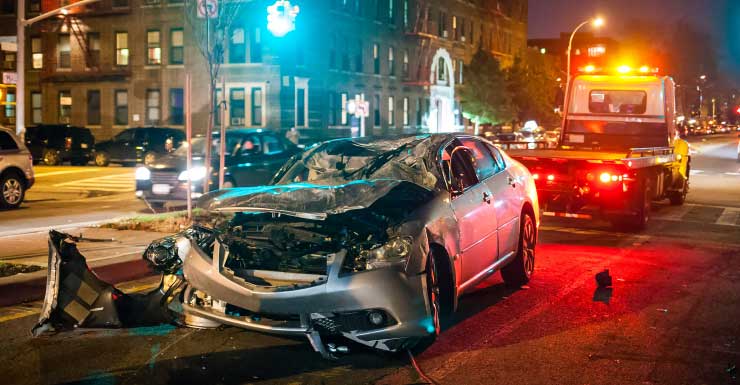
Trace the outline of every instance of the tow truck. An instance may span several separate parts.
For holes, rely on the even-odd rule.
[[[546,145],[539,145],[532,149],[524,149],[516,143],[501,143],[508,154],[528,167],[536,181],[540,203],[544,215],[588,219],[604,218],[621,230],[640,231],[648,225],[652,202],[667,199],[674,205],[683,205],[689,190],[690,163],[689,144],[678,136],[675,121],[675,82],[671,77],[659,74],[659,70],[645,66],[635,69],[622,65],[614,71],[600,71],[589,65],[586,72],[579,72],[571,78],[565,100],[563,124],[557,148],[548,149]]]

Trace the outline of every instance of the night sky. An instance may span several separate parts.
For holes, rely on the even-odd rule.
[[[614,37],[618,39],[624,34],[624,24],[632,19],[651,19],[669,23],[683,18],[709,33],[715,38],[713,42],[720,56],[722,69],[734,78],[740,78],[740,0],[529,0],[529,38],[538,38],[557,37],[560,32],[569,32],[581,22],[595,15],[604,16],[607,25],[595,33],[599,35]]]

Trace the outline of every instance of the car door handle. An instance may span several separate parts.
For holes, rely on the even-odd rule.
[[[490,194],[487,192],[483,192],[483,201],[488,204],[491,204],[491,194]]]

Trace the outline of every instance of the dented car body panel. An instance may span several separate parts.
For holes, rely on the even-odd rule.
[[[520,227],[525,216],[539,224],[537,197],[529,171],[485,141],[471,136],[449,134],[385,138],[341,139],[314,146],[291,160],[278,172],[270,186],[224,190],[208,194],[197,203],[201,213],[193,228],[151,244],[143,256],[156,271],[183,280],[183,290],[159,289],[177,298],[162,301],[175,304],[178,323],[196,327],[213,327],[224,324],[274,334],[306,335],[314,348],[325,356],[330,356],[321,341],[324,336],[341,336],[376,349],[397,351],[439,331],[439,304],[437,271],[444,271],[446,296],[455,306],[458,297],[494,272],[523,256]]]

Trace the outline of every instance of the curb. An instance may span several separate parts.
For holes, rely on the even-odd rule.
[[[5,285],[0,285],[0,293],[4,293],[0,298],[0,307],[15,305],[20,303],[42,299],[46,289],[47,273],[42,276],[38,277],[34,277],[18,282],[12,282]],[[138,259],[119,263],[105,265],[97,267],[91,267],[91,269],[101,280],[114,285],[120,283],[150,276],[155,276],[156,274],[150,270],[143,259]]]

